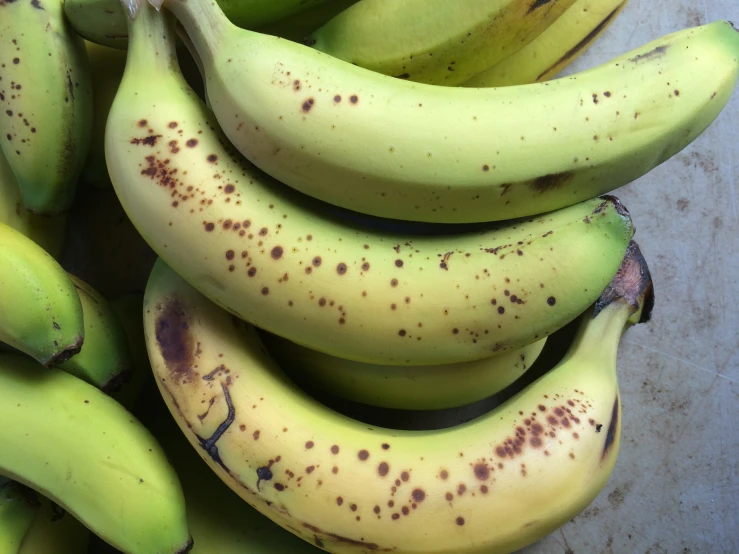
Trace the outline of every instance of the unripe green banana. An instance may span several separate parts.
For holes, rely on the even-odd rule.
[[[72,26],[78,34],[91,42],[117,49],[127,49],[128,33],[125,11],[119,0],[64,0],[65,14]],[[253,29],[275,23],[284,18],[298,15],[305,11],[312,11],[330,0],[217,0],[227,17],[236,25]]]
[[[477,73],[506,58],[524,46],[550,25],[572,4],[575,0],[458,0],[454,2],[443,0],[363,0],[339,14],[309,36],[305,43],[318,50],[355,65],[387,75],[422,83],[451,86],[458,85]]]
[[[85,381],[107,393],[115,392],[126,387],[133,375],[133,361],[128,348],[128,341],[121,322],[104,297],[92,287],[76,276],[69,274],[81,302],[84,324],[84,343],[79,353],[57,367]]]
[[[472,403],[498,393],[522,376],[536,359],[544,346],[546,338],[499,355],[468,362],[450,364],[419,366],[393,366],[356,362],[324,354],[269,333],[263,333],[262,338],[270,354],[292,379],[305,388],[309,385],[337,397],[377,407],[413,410],[430,410],[450,408]]]
[[[33,522],[40,505],[34,492],[23,485],[14,481],[0,478],[0,554],[18,554],[21,543],[23,539]]]
[[[0,340],[35,359],[45,366],[57,365],[69,359],[80,351],[84,338],[84,328],[82,308],[73,283],[60,265],[48,253],[26,236],[5,224],[0,223]]]
[[[91,532],[71,514],[47,498],[39,495],[41,505],[31,526],[24,538],[20,547],[14,554],[82,554],[87,552]]]
[[[87,154],[92,120],[92,85],[84,43],[72,30],[65,19],[61,0],[18,0],[0,4],[0,92],[0,145],[18,181],[25,208],[36,214],[53,215],[65,212],[73,202],[78,180]]]
[[[31,213],[24,206],[17,181],[3,153],[0,150],[0,222],[12,227],[28,237],[35,242],[55,258],[59,259],[62,251],[65,235],[67,218],[64,214],[56,216],[42,216]]]
[[[590,47],[593,43],[613,22],[628,4],[628,0],[578,0],[560,16],[560,17],[532,41],[512,55],[474,76],[461,86],[478,87],[511,86],[544,81],[550,79],[575,60]]]
[[[188,551],[191,545],[186,523],[184,500],[178,478],[155,439],[134,417],[115,401],[96,388],[63,371],[50,372],[25,356],[0,353],[0,419],[4,424],[0,429],[0,472],[40,492],[72,514],[88,528],[113,546],[129,554],[174,554]]]
[[[106,157],[114,188],[131,221],[155,252],[211,300],[259,327],[319,351],[357,361],[395,365],[443,364],[478,359],[534,342],[572,320],[597,298],[617,269],[634,229],[627,212],[616,198],[595,199],[532,220],[449,232],[442,236],[386,232],[353,223],[270,179],[235,155],[211,114],[187,87],[176,68],[172,31],[165,26],[165,16],[144,3],[132,24],[127,69],[106,125]]]
[[[264,33],[289,39],[295,41],[304,41],[310,33],[314,31],[352,5],[356,4],[359,0],[327,0],[327,1],[295,14],[258,28],[257,32]]]
[[[293,533],[329,552],[368,554],[372,552],[484,554],[507,553],[539,539],[583,510],[602,490],[614,466],[620,442],[621,414],[616,371],[617,348],[625,325],[652,292],[646,265],[633,245],[609,290],[617,294],[601,296],[594,309],[586,312],[579,333],[565,358],[552,370],[494,410],[460,426],[436,431],[400,431],[367,425],[326,408],[296,387],[268,355],[255,329],[210,302],[161,261],[155,265],[145,295],[145,333],[155,379],[173,416],[195,449],[224,482],[258,510]]]
[[[108,393],[128,410],[132,410],[137,404],[142,391],[151,378],[151,369],[146,348],[143,330],[143,293],[135,292],[118,297],[110,301],[110,306],[118,318],[124,330],[133,366],[133,370],[130,380],[119,391]]]
[[[292,42],[231,26],[216,4],[191,0],[166,0],[164,5],[176,14],[196,46],[205,68],[208,97],[219,124],[234,146],[254,164],[280,181],[311,196],[356,211],[395,219],[451,223],[499,220],[547,212],[613,190],[641,176],[687,146],[716,118],[732,94],[739,67],[739,33],[726,21],[687,29],[661,38],[588,71],[550,82],[498,88],[439,87],[390,78]]]

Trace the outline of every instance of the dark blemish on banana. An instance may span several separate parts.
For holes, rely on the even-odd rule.
[[[271,251],[271,255],[272,259],[277,260],[281,258],[283,254],[283,248],[280,246],[274,246]]]
[[[305,444],[305,448],[308,449],[312,449],[314,446],[314,442],[312,441],[307,441]]]
[[[315,256],[312,261],[312,265],[317,268],[318,267],[320,267],[322,260],[320,256]]]
[[[406,330],[402,329],[401,328],[398,332],[398,335],[402,337],[406,335]]]
[[[250,267],[247,272],[247,274],[249,277],[253,277],[256,275],[257,269],[254,267]]]
[[[398,284],[398,280],[395,278],[393,278],[390,282],[390,283],[392,287],[396,287]]]
[[[257,468],[256,473],[258,478],[256,484],[258,492],[260,488],[261,481],[268,481],[273,478],[273,474],[270,468],[273,462],[271,460],[268,466],[264,466]]]
[[[148,124],[147,120],[145,119],[143,119],[138,122],[138,126],[142,128],[146,127]]]
[[[213,163],[215,163],[216,162],[218,158],[217,155],[213,154],[211,154],[206,158],[208,162]]]
[[[383,443],[381,446],[382,449],[384,450],[388,450],[390,447],[391,446],[387,443]]]
[[[477,463],[473,468],[476,478],[483,481],[488,479],[490,472],[487,464],[483,463]]]
[[[269,288],[265,286],[261,288],[261,294],[266,296],[267,295],[269,294]]]
[[[551,296],[547,298],[547,304],[550,306],[554,306],[556,303],[556,298],[552,296]]]
[[[616,432],[619,416],[619,409],[618,396],[614,401],[611,417],[607,431],[605,440],[601,456],[602,460],[608,453],[616,439]]]
[[[310,99],[305,100],[302,105],[302,110],[304,113],[308,113],[314,105],[315,101],[313,98],[308,98]]]
[[[395,266],[399,268],[403,267],[404,263],[402,260],[398,259],[396,260],[395,261]]]
[[[336,270],[339,275],[343,275],[346,273],[347,269],[347,268],[346,264],[342,262],[337,265]]]
[[[358,459],[362,461],[363,461],[367,460],[369,456],[369,452],[367,450],[363,449],[358,452]]]
[[[342,99],[342,98],[339,94],[335,95],[333,99],[335,103],[340,103]]]
[[[424,501],[425,500],[426,492],[421,489],[414,489],[411,494],[411,496],[415,502],[419,503]]]
[[[178,297],[169,300],[156,320],[155,336],[160,351],[172,378],[175,383],[192,376],[195,348],[195,342],[189,331],[190,327],[190,320],[184,309],[182,302]]]
[[[301,85],[299,79],[298,81],[297,79],[293,81],[293,89],[294,91],[298,91],[301,89]]]
[[[597,105],[598,103],[598,95],[595,93],[592,94],[593,102],[593,103]]]
[[[339,449],[338,445],[332,445],[330,450],[332,454],[336,455],[339,453]]]
[[[187,147],[193,148],[198,145],[198,140],[193,138],[187,141],[186,144]]]
[[[566,184],[574,178],[574,172],[565,172],[545,175],[537,178],[532,181],[530,186],[538,193],[543,193],[550,190],[562,188]]]
[[[389,471],[389,467],[388,463],[383,461],[379,464],[378,469],[378,473],[381,477],[385,477],[388,473]]]
[[[457,517],[455,521],[458,526],[463,526],[465,523],[465,521],[463,517]]]
[[[661,45],[648,52],[644,54],[641,54],[629,59],[632,63],[636,63],[654,58],[663,56],[668,48],[668,45]]]
[[[204,228],[206,232],[210,232],[213,231],[215,226],[214,223],[210,222],[204,222]]]
[[[363,271],[367,271],[370,269],[370,265],[368,262],[364,262],[361,267],[361,268]]]
[[[224,191],[226,194],[230,194],[234,192],[235,188],[236,187],[232,184],[228,184],[224,187]]]
[[[357,104],[358,102],[358,96],[356,95],[351,95],[350,98],[350,102],[353,104]]]
[[[157,142],[157,139],[162,137],[162,135],[150,135],[143,138],[137,138],[135,137],[131,139],[131,144],[137,145],[141,144],[147,146],[155,146]]]
[[[199,442],[201,447],[206,451],[213,461],[223,468],[226,472],[230,473],[229,469],[223,462],[220,457],[216,443],[231,425],[235,418],[235,409],[230,396],[227,385],[222,382],[221,384],[228,409],[227,418],[218,427],[208,439],[204,439],[195,433],[195,435]]]

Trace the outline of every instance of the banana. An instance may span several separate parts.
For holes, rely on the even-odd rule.
[[[0,150],[0,222],[13,228],[30,238],[55,258],[59,258],[62,251],[66,228],[66,218],[65,214],[54,216],[42,216],[34,214],[26,210],[22,200],[19,187],[16,178],[2,152]]]
[[[125,50],[127,48],[128,32],[125,11],[118,0],[64,0],[64,9],[66,16],[74,30],[88,41],[113,48]],[[242,27],[257,28],[270,25],[288,17],[297,16],[305,11],[312,12],[331,0],[218,0],[219,5],[227,16],[233,23]]]
[[[310,33],[314,31],[352,5],[356,4],[359,0],[328,0],[303,11],[258,28],[258,32],[282,37],[295,41],[304,41]]]
[[[23,485],[11,480],[0,478],[0,554],[18,554],[18,550],[22,540],[31,526],[39,509],[39,503],[34,492]]]
[[[70,514],[53,502],[40,495],[41,506],[30,528],[24,538],[20,548],[12,554],[81,554],[86,552],[90,541],[90,531]]]
[[[458,85],[474,75],[509,56],[525,45],[551,24],[572,4],[575,0],[459,0],[452,2],[445,0],[363,0],[339,14],[309,36],[306,43],[315,49],[356,65],[387,75],[422,83],[451,86]]]
[[[82,309],[73,284],[64,270],[48,253],[26,236],[5,224],[0,223],[0,332],[0,340],[32,357],[45,366],[57,365],[69,359],[80,351],[84,338],[84,326]]]
[[[528,44],[507,58],[474,76],[461,85],[468,87],[492,87],[517,85],[544,81],[552,78],[586,51],[593,43],[613,22],[628,4],[628,0],[577,0],[556,21]]]
[[[69,274],[81,303],[83,315],[85,341],[79,353],[57,367],[85,381],[107,393],[114,392],[126,387],[133,374],[133,363],[124,329],[118,317],[103,296],[91,286],[75,275]]]
[[[187,529],[183,494],[178,478],[155,439],[134,417],[115,401],[96,388],[65,372],[59,371],[49,372],[27,357],[10,354],[0,354],[0,418],[4,424],[0,430],[3,447],[0,451],[0,473],[29,486],[58,504],[108,543],[128,554],[171,553],[188,552],[191,543]]]
[[[173,31],[165,25],[164,14],[143,3],[133,23],[126,71],[106,125],[106,156],[113,186],[126,213],[153,250],[209,298],[257,326],[315,350],[357,361],[394,365],[441,364],[479,359],[541,339],[577,316],[594,301],[616,272],[634,229],[627,211],[615,198],[596,199],[528,221],[441,236],[385,232],[355,224],[268,178],[230,151],[216,121],[184,83],[174,60]]]
[[[130,380],[118,391],[108,393],[129,411],[136,406],[143,389],[150,379],[151,375],[151,369],[146,348],[143,330],[143,293],[135,292],[117,297],[110,302],[110,306],[118,318],[124,330],[133,365],[133,370]]]
[[[616,462],[621,430],[621,414],[616,371],[617,346],[625,326],[651,295],[651,283],[646,265],[633,244],[611,285],[584,317],[579,333],[565,358],[551,371],[495,409],[461,426],[435,431],[400,431],[367,425],[326,408],[296,387],[266,352],[256,330],[210,302],[161,261],[155,265],[145,293],[145,334],[155,379],[170,410],[188,440],[218,476],[252,506],[288,530],[332,553],[369,552],[487,554],[510,552],[539,539],[583,510],[603,488]]]
[[[36,214],[51,215],[66,212],[73,202],[78,180],[87,154],[92,118],[92,89],[90,71],[83,42],[72,30],[64,18],[62,0],[21,0],[0,3],[0,137],[0,145],[18,181],[25,208]]]
[[[544,346],[546,338],[499,355],[464,363],[422,366],[392,366],[354,362],[335,357],[304,347],[273,334],[263,333],[262,339],[270,354],[292,379],[305,388],[314,387],[340,398],[379,407],[412,410],[429,410],[450,408],[472,403],[499,392],[521,377],[537,358]]]
[[[636,179],[684,148],[714,120],[730,98],[739,70],[739,33],[727,22],[721,21],[667,35],[589,71],[551,82],[498,88],[439,87],[395,79],[361,68],[290,41],[240,29],[230,24],[215,4],[190,0],[166,0],[164,5],[175,13],[194,42],[205,67],[208,97],[220,125],[234,146],[259,168],[293,188],[324,201],[364,213],[396,219],[449,223],[500,220],[547,212],[610,191]]]
[[[125,51],[104,46],[85,40],[86,49],[92,73],[96,77],[93,81],[93,115],[90,145],[82,174],[82,180],[95,186],[111,186],[105,159],[104,144],[105,126],[108,114],[124,71],[126,56]]]

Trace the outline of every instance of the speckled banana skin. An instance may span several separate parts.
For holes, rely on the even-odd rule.
[[[364,0],[337,15],[309,36],[306,43],[318,50],[345,61],[383,74],[422,83],[451,86],[462,83],[471,76],[504,59],[525,45],[550,25],[573,4],[574,0],[458,0],[454,2],[443,0]]]
[[[245,500],[278,524],[331,553],[506,553],[532,543],[576,515],[592,501],[605,484],[615,463],[620,441],[621,418],[616,369],[617,348],[624,328],[651,293],[649,274],[631,253],[596,309],[586,312],[579,333],[563,360],[549,372],[493,411],[463,425],[436,431],[400,431],[369,426],[328,409],[295,386],[268,355],[255,328],[233,317],[200,294],[160,260],[156,263],[145,292],[144,323],[149,355],[159,389],[187,439],[223,481]]]
[[[628,0],[577,0],[551,25],[525,46],[510,56],[468,80],[461,86],[476,87],[511,86],[544,81],[550,79],[573,62],[592,45],[613,22],[628,4]]]
[[[360,212],[396,219],[450,223],[500,220],[550,211],[615,189],[638,178],[685,147],[710,124],[726,104],[734,87],[739,67],[739,35],[728,22],[718,22],[665,36],[593,69],[564,79],[515,87],[487,88],[438,87],[386,77],[292,42],[235,28],[210,1],[167,0],[164,5],[176,14],[192,38],[205,67],[208,98],[222,128],[236,148],[262,170],[295,189],[325,201]]]
[[[393,233],[355,224],[270,179],[227,148],[228,140],[217,131],[218,124],[180,77],[173,55],[172,34],[165,28],[163,16],[145,3],[132,25],[128,66],[107,123],[106,155],[113,186],[129,218],[156,253],[210,299],[254,325],[319,351],[357,361],[398,365],[446,364],[483,358],[539,340],[569,322],[597,298],[616,271],[634,229],[626,210],[615,198],[598,198],[532,220],[443,235]]]
[[[54,258],[26,236],[5,224],[0,223],[0,340],[32,357],[43,365],[52,366],[67,360],[79,352],[84,340],[84,325],[82,308],[74,286],[67,274]]]
[[[72,31],[64,17],[62,0],[0,0],[0,145],[18,181],[25,207],[34,213],[48,215],[63,213],[71,206],[88,149],[92,118],[92,89],[90,72],[83,40]]]

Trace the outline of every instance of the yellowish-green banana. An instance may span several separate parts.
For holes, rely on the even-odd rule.
[[[31,213],[24,206],[17,180],[2,152],[0,150],[0,222],[12,227],[28,237],[35,242],[55,258],[59,259],[63,246],[66,228],[66,216],[62,214],[57,216],[42,216]]]
[[[119,0],[64,0],[65,14],[72,26],[78,34],[91,42],[117,49],[127,49],[128,33],[125,11]],[[288,17],[296,16],[306,11],[311,12],[318,9],[329,0],[217,0],[220,6],[234,24],[252,29],[270,25]]]
[[[125,74],[106,125],[106,157],[114,188],[131,221],[156,253],[210,299],[261,328],[318,351],[357,361],[396,365],[441,364],[479,359],[536,341],[572,320],[595,300],[617,270],[634,228],[627,212],[616,198],[599,198],[531,220],[449,232],[442,236],[389,232],[358,225],[266,177],[230,150],[212,115],[186,85],[176,68],[172,31],[165,26],[165,14],[143,4],[130,29],[132,37]]]
[[[422,83],[451,86],[458,85],[474,75],[509,56],[525,45],[553,22],[572,4],[574,0],[459,0],[452,2],[445,0],[361,0],[329,21],[310,35],[306,43],[318,50],[345,61],[383,74]]]
[[[33,522],[40,505],[35,492],[17,482],[0,477],[0,554],[18,554],[19,548],[23,539]]]
[[[529,43],[512,55],[469,79],[461,86],[478,87],[510,86],[544,81],[550,79],[575,60],[591,46],[613,22],[628,4],[628,0],[576,0],[555,22]]]
[[[92,120],[92,89],[90,71],[83,41],[74,33],[64,17],[62,0],[18,0],[0,3],[0,145],[18,181],[25,208],[37,214],[52,215],[65,212],[73,202],[78,180],[87,154]]]
[[[84,323],[84,343],[79,353],[63,363],[58,365],[59,369],[63,370],[99,388],[107,393],[118,391],[130,381],[133,373],[133,364],[125,331],[118,317],[102,295],[79,277],[69,274],[81,303]]]
[[[509,87],[481,88],[439,87],[387,77],[293,42],[248,31],[231,25],[216,4],[191,0],[166,0],[164,5],[177,15],[196,47],[205,66],[208,98],[220,125],[232,144],[256,166],[289,186],[321,200],[364,213],[396,219],[452,223],[497,220],[542,213],[588,199],[631,182],[674,155],[699,136],[725,106],[733,90],[739,68],[739,33],[725,20],[667,35],[597,67],[562,80]]]
[[[308,9],[256,29],[259,32],[282,37],[295,41],[303,41],[307,39],[308,35],[352,5],[356,4],[358,0],[328,0]]]
[[[24,538],[20,547],[14,554],[86,554],[90,538],[90,531],[72,515],[58,505],[47,498],[39,495],[41,505],[31,526]]]
[[[155,439],[135,418],[114,400],[96,388],[63,371],[49,371],[25,356],[0,353],[0,419],[4,424],[0,433],[3,447],[0,451],[0,473],[29,486],[58,504],[111,545],[129,554],[173,554],[187,551],[191,542],[186,523],[184,499],[178,478]]]
[[[57,365],[69,359],[80,351],[84,338],[84,328],[82,308],[74,286],[67,274],[54,258],[26,236],[5,224],[0,223],[0,340],[33,358],[45,366]]]
[[[151,378],[151,369],[148,357],[143,330],[143,293],[133,292],[111,299],[110,306],[118,318],[124,330],[129,351],[131,355],[133,370],[129,380],[117,391],[108,392],[109,394],[127,409],[132,410],[137,403],[142,391]]]
[[[327,409],[295,386],[267,354],[255,328],[232,317],[196,291],[160,260],[155,266],[145,294],[145,333],[155,378],[168,407],[192,445],[226,484],[273,521],[329,552],[369,554],[373,552],[484,554],[507,553],[536,541],[582,511],[602,490],[615,464],[620,441],[621,413],[616,371],[617,348],[625,326],[652,293],[649,274],[634,245],[607,292],[583,318],[582,326],[567,355],[557,366],[497,408],[463,425],[436,431],[401,431],[370,426]]]
[[[308,385],[340,398],[379,407],[412,410],[430,410],[456,407],[475,402],[499,392],[523,375],[536,359],[544,346],[546,338],[499,355],[469,362],[450,364],[419,366],[393,366],[355,362],[324,354],[269,333],[264,333],[262,338],[270,354],[292,379],[303,386]]]

